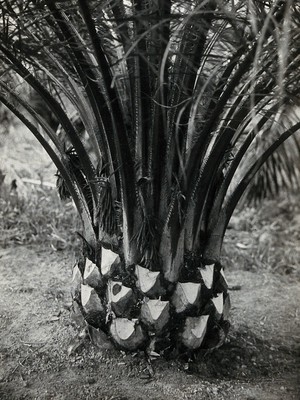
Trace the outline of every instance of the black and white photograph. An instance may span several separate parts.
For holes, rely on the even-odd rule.
[[[0,400],[300,400],[300,0],[0,0]]]

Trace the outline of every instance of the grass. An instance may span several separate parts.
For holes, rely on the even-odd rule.
[[[36,244],[50,246],[55,250],[63,250],[73,246],[76,240],[76,235],[75,231],[80,229],[78,224],[77,215],[72,202],[61,202],[55,189],[38,186],[30,186],[26,197],[20,197],[17,192],[9,190],[6,186],[2,185],[0,193],[0,246],[5,247],[13,244],[18,245],[25,245]]]
[[[255,207],[244,207],[236,210],[230,222],[225,238],[222,258],[224,265],[230,268],[254,271],[258,273],[262,271],[267,270],[285,275],[289,275],[300,278],[300,217],[299,194],[282,195],[274,200],[265,200],[262,204]]]

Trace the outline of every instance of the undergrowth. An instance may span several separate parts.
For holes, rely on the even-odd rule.
[[[255,207],[242,207],[236,210],[231,220],[225,237],[222,261],[224,265],[231,269],[247,270],[260,273],[265,270],[269,270],[294,277],[300,278],[300,215],[299,194],[282,195],[274,200],[267,200],[263,202]]]
[[[0,193],[0,246],[5,247],[13,244],[18,245],[27,245],[34,244],[50,246],[55,250],[63,250],[72,247],[77,239],[76,230],[80,229],[77,218],[76,210],[71,202],[61,202],[55,189],[38,186],[33,186],[28,188],[28,194],[24,197],[19,196],[17,190],[12,190],[2,185]]]

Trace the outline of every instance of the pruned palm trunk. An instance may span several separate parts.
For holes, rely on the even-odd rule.
[[[81,0],[64,3],[46,0],[38,4],[30,1],[23,10],[13,1],[10,7],[2,6],[2,28],[0,40],[0,56],[5,68],[14,70],[45,103],[60,125],[60,134],[47,123],[40,112],[29,104],[17,89],[0,80],[0,100],[23,121],[44,147],[58,168],[58,189],[62,198],[72,197],[82,221],[83,256],[74,270],[73,285],[74,307],[81,310],[89,324],[104,331],[120,348],[129,350],[144,349],[157,353],[194,351],[200,348],[214,349],[224,342],[229,326],[228,318],[230,303],[224,271],[220,261],[222,244],[228,222],[239,200],[258,170],[283,141],[299,130],[299,123],[292,121],[279,129],[280,116],[290,113],[298,102],[299,42],[299,8],[293,1],[264,2],[260,1],[239,2],[208,0],[185,2],[167,0],[131,2],[116,0],[106,2]],[[278,133],[262,148],[259,143],[269,132]],[[74,110],[86,131],[82,133],[72,118]]]
[[[229,296],[227,292],[227,285],[222,266],[218,263],[206,265],[199,260],[182,260],[183,267],[177,282],[168,281],[161,270],[150,270],[137,264],[126,267],[124,259],[110,250],[102,248],[101,262],[96,264],[89,259],[74,268],[73,277],[73,299],[76,304],[74,308],[78,311],[78,305],[86,320],[89,324],[106,332],[118,347],[127,350],[143,349],[160,354],[168,354],[174,351],[187,352],[200,348],[211,349],[220,346],[224,341],[229,327],[228,316],[230,305]]]

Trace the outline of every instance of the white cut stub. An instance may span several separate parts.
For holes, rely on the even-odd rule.
[[[108,298],[114,312],[119,316],[127,316],[131,308],[134,304],[134,295],[132,289],[123,285],[121,281],[109,281],[108,286]]]
[[[223,311],[223,316],[224,320],[228,320],[229,318],[231,304],[230,303],[230,297],[227,293],[227,295],[224,302]]]
[[[128,295],[132,293],[132,289],[123,285],[121,281],[110,281],[108,285],[109,287],[109,295],[110,301],[116,303],[121,299],[128,296]]]
[[[187,317],[185,323],[184,330],[182,334],[182,342],[187,348],[192,349],[196,349],[200,347],[203,341],[207,328],[207,324],[209,315],[203,315],[199,317]]]
[[[74,268],[73,267],[72,278],[72,282],[75,282],[81,279],[81,274],[77,264],[76,264]]]
[[[178,282],[174,293],[172,298],[172,302],[175,308],[177,313],[184,312],[188,307],[196,305],[200,297],[201,285],[200,283],[194,283],[190,282],[184,283]]]
[[[101,271],[102,275],[108,275],[110,272],[112,264],[115,262],[119,255],[110,250],[102,247],[101,262]]]
[[[219,293],[217,296],[212,299],[212,301],[216,309],[217,314],[220,316],[222,315],[223,311],[224,300],[223,299],[223,293]]]
[[[226,284],[227,286],[228,284],[227,280],[225,276],[224,270],[222,267],[220,270],[220,274],[221,274]]]
[[[204,283],[207,288],[210,289],[212,288],[214,275],[214,270],[215,264],[210,264],[212,265],[207,265],[203,268],[200,269],[200,272]]]
[[[94,288],[93,288],[88,285],[83,285],[82,283],[81,288],[81,302],[84,309],[87,313],[90,312],[102,312],[104,309],[100,299]]]
[[[101,276],[98,267],[93,263],[89,260],[86,260],[86,263],[84,271],[84,283],[87,284],[92,287],[95,288],[99,287],[101,284]]]
[[[118,345],[119,344],[122,348],[129,350],[134,350],[138,348],[143,344],[146,339],[146,337],[140,325],[138,324],[136,319],[132,320],[125,318],[115,318],[112,322],[110,328],[110,332],[112,337]]]
[[[82,276],[80,271],[77,265],[73,268],[72,280],[71,287],[71,295],[73,299],[77,297],[80,293],[82,281]]]
[[[137,284],[137,285],[143,294],[146,294],[152,290],[158,283],[160,272],[149,271],[147,268],[142,267],[138,265],[136,265],[135,272],[138,279]]]
[[[148,327],[152,328],[157,332],[161,331],[169,321],[169,301],[162,301],[158,299],[152,300],[146,299],[142,305],[141,310],[141,319]]]
[[[88,302],[89,301],[91,296],[91,292],[93,291],[93,288],[88,285],[83,285],[82,283],[81,288],[81,302],[83,307],[85,307]]]

